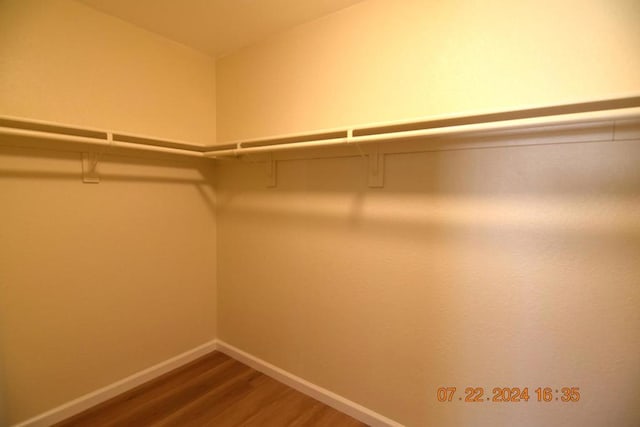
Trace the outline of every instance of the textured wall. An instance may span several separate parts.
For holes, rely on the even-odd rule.
[[[0,5],[0,115],[11,115],[132,133],[139,133],[162,138],[184,140],[195,143],[213,143],[215,136],[215,65],[213,60],[205,55],[73,1],[65,0],[1,0]]]
[[[0,378],[0,387],[6,399],[8,425],[39,414],[211,340],[216,334],[215,196],[210,183],[212,164],[103,156],[99,166],[102,182],[97,184],[82,184],[80,154],[0,146],[0,191],[2,202],[0,218],[0,346],[5,369]]]
[[[640,141],[513,147],[387,155],[385,188],[369,189],[366,183],[366,161],[356,158],[280,161],[277,189],[266,189],[263,163],[221,162],[218,179],[218,254],[219,338],[291,372],[409,426],[603,426],[634,427],[640,423],[636,389],[640,381],[640,249]],[[460,397],[465,386],[484,386],[490,398],[492,387],[528,387],[532,398],[528,403],[437,403],[436,388],[448,385],[457,386]],[[583,398],[577,403],[537,403],[534,389],[540,387],[580,386]]]
[[[209,175],[213,165],[162,160],[137,160],[125,157],[104,156],[100,165],[103,181],[99,186],[82,184],[80,154],[63,154],[54,143],[45,150],[7,148],[3,145],[24,143],[4,136],[0,150],[0,366],[0,425],[7,425],[34,416],[199,345],[215,337],[215,199]],[[210,143],[215,137],[215,82],[213,61],[204,55],[72,1],[1,0],[0,5],[0,113],[155,136]]]
[[[640,151],[636,142],[625,142],[500,148],[387,155],[385,189],[366,188],[366,163],[358,158],[284,161],[279,164],[278,188],[266,190],[263,163],[221,163],[218,185],[219,337],[231,344],[409,426],[507,425],[530,426],[636,426],[640,421],[634,390],[640,380],[639,258],[640,254]],[[640,92],[640,3],[634,0],[544,1],[450,1],[444,2],[369,0],[217,60],[218,142],[332,127],[443,114],[557,104],[627,95]],[[485,386],[490,397],[493,387],[545,387],[579,386],[584,394],[579,404],[505,403],[442,405],[435,400],[437,387]]]
[[[215,337],[217,314],[221,339],[407,425],[463,425],[636,426],[640,418],[633,401],[640,376],[638,265],[640,250],[638,141],[490,149],[387,156],[387,181],[384,189],[367,189],[364,162],[356,158],[281,162],[278,189],[265,190],[263,164],[220,163],[217,241],[210,165],[106,156],[101,185],[80,184],[80,155],[3,147],[0,152],[0,342],[4,369],[0,381],[9,423],[35,415]],[[640,89],[638,4],[635,0],[546,2],[398,2],[370,0],[217,61],[218,139],[223,140],[444,113],[556,103],[620,95]],[[2,0],[0,6],[0,113],[210,143],[215,135],[214,69],[209,58],[70,1]],[[449,384],[496,386],[580,386],[584,394],[580,404],[495,404],[483,409],[467,403],[454,409],[435,402],[435,388]],[[220,300],[216,314],[216,250]]]
[[[268,39],[217,61],[218,115],[218,142],[356,124],[480,110],[508,109],[530,105],[551,104],[618,96],[640,90],[640,3],[636,0],[526,0],[522,1],[494,0],[472,1],[370,0]]]

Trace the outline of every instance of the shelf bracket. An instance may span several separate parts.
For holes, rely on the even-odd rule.
[[[270,153],[266,161],[266,174],[267,178],[266,185],[267,188],[273,188],[277,186],[277,161],[274,159],[272,154]]]
[[[93,183],[95,184],[100,182],[100,177],[97,171],[99,157],[98,153],[92,152],[83,152],[82,155],[83,183]]]
[[[368,186],[372,188],[380,188],[384,187],[384,153],[380,153],[378,143],[372,149],[368,150]]]

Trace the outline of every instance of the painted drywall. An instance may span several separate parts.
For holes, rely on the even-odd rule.
[[[276,33],[348,6],[363,0],[309,0],[293,2],[289,0],[234,1],[224,0],[182,0],[178,2],[174,0],[137,0],[133,2],[129,0],[78,0],[104,12],[121,18],[136,25],[198,49],[214,57],[218,57],[253,43],[271,34]]]
[[[278,165],[278,188],[267,189],[264,164],[251,157],[244,162],[220,162],[218,181],[218,336],[228,343],[408,426],[510,425],[527,426],[636,426],[640,422],[635,389],[640,380],[640,265],[640,152],[638,141],[627,142],[518,147],[387,155],[384,189],[368,189],[365,160],[354,158],[281,161]],[[448,114],[557,104],[621,96],[640,91],[640,3],[634,0],[546,1],[413,1],[369,0],[217,60],[218,142],[358,124]],[[494,387],[529,387],[529,403],[438,403],[435,393],[440,386],[456,386],[461,397],[466,387],[483,387],[490,398]],[[580,403],[537,403],[535,388],[581,387]]]
[[[4,137],[0,140],[0,409],[0,425],[13,425],[216,338],[215,197],[210,178],[213,164],[163,158],[137,158],[103,153],[98,166],[103,181],[96,185],[83,184],[80,152],[57,151],[68,147],[46,142],[41,149],[11,148],[33,142]],[[0,5],[0,115],[10,115],[209,144],[215,137],[215,82],[213,61],[203,54],[72,1],[1,0]]]
[[[80,153],[18,148],[1,145],[0,150],[0,191],[2,202],[0,217],[0,344],[4,367],[0,387],[6,401],[5,426],[34,416],[184,352],[216,337],[216,274],[215,195],[211,183],[212,163],[103,155],[98,166],[101,184],[83,184]]]
[[[435,115],[518,108],[534,105],[556,104],[620,96],[640,92],[640,3],[636,0],[530,0],[520,1],[492,0],[480,1],[368,0],[224,57],[217,62],[218,142],[383,121],[408,119]]]
[[[217,242],[209,166],[104,156],[103,184],[80,185],[80,156],[50,151],[2,148],[0,191],[8,207],[1,210],[0,286],[0,329],[4,368],[2,382],[9,422],[22,420],[200,344],[215,335],[215,250],[220,264],[218,318],[221,339],[407,425],[513,424],[526,425],[637,425],[633,401],[638,374],[638,180],[636,143],[567,145],[388,156],[386,189],[368,190],[361,159],[294,161],[279,164],[279,189],[265,190],[263,164],[223,163],[218,177],[221,195],[217,208],[220,237]],[[638,9],[635,1],[547,2],[396,2],[371,0],[222,59],[217,64],[219,139],[224,140],[434,114],[613,96],[638,90]],[[211,61],[195,52],[70,1],[1,1],[0,113],[200,142],[211,142],[215,126]],[[459,386],[581,386],[582,406],[529,404],[448,407],[435,403],[435,387],[455,383]]]
[[[138,134],[203,144],[213,143],[215,136],[215,65],[211,57],[70,0],[1,0],[0,5],[0,115],[10,115]]]
[[[218,171],[218,338],[407,426],[605,426],[634,427],[640,423],[636,389],[640,379],[640,170],[640,141],[472,149],[386,156],[385,188],[367,188],[367,162],[359,157],[279,161],[277,188],[265,188],[264,164],[249,161],[221,162]],[[492,397],[493,387],[529,387],[530,401],[517,403],[460,403],[465,387],[485,387],[485,397]],[[580,387],[581,397],[578,403],[537,402],[536,387]],[[438,403],[435,392],[442,386],[457,386],[455,402]]]

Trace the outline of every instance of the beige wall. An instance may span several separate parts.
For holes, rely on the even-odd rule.
[[[265,190],[264,164],[247,162],[221,162],[218,179],[218,338],[408,426],[507,425],[530,426],[637,426],[640,416],[633,397],[640,378],[640,292],[640,182],[638,141],[627,142],[520,147],[387,155],[385,188],[368,189],[365,162],[358,158],[281,161],[278,166],[278,188]],[[438,2],[370,0],[220,59],[217,64],[218,140],[223,141],[363,123],[487,109],[503,109],[613,97],[640,91],[640,4],[635,0]],[[536,403],[506,404],[437,403],[436,388],[447,385],[488,387],[528,386],[533,397],[538,386],[580,386],[583,399],[576,405]]]
[[[215,136],[215,65],[212,59],[193,50],[72,1],[64,0],[1,0],[0,5],[0,115],[11,115],[132,133],[205,144],[213,143]]]
[[[0,146],[0,242],[0,343],[5,369],[0,386],[6,395],[9,425],[31,417],[184,352],[216,337],[216,273],[215,196],[211,184],[212,164],[167,160],[147,160],[115,156],[103,156],[99,166],[102,182],[96,185],[82,183],[80,154]]]
[[[210,163],[103,155],[101,185],[81,184],[80,156],[53,149],[0,148],[0,334],[1,356],[0,398],[5,394],[5,421],[12,423],[40,413],[218,336],[231,344],[407,425],[637,425],[640,416],[632,403],[640,377],[639,305],[640,208],[639,141],[469,150],[387,156],[385,189],[367,189],[364,163],[359,158],[281,161],[278,188],[265,190],[263,164],[221,162],[215,195]],[[634,0],[546,2],[399,2],[372,0],[280,35],[218,61],[215,76],[212,61],[198,53],[70,1],[0,0],[0,113],[208,143],[218,134],[219,141],[418,116],[615,96],[640,91],[638,4]],[[453,408],[435,402],[435,389],[442,385],[523,386],[580,386],[584,395],[580,404],[460,405]]]
[[[222,58],[217,64],[218,107],[218,141],[225,141],[365,123],[489,109],[507,109],[540,104],[552,104],[617,96],[640,91],[640,3],[636,0],[531,0],[519,1],[497,0],[477,1],[369,0]]]
[[[637,426],[640,420],[636,389],[640,379],[640,188],[640,141],[520,147],[387,155],[384,189],[367,188],[365,162],[359,158],[280,161],[277,189],[265,189],[264,165],[247,162],[220,163],[218,182],[218,336],[222,340],[408,426],[485,426],[562,427]],[[459,396],[467,386],[483,386],[490,395],[492,387],[528,387],[533,399],[526,403],[437,403],[436,391],[439,386],[457,386]],[[537,403],[534,391],[538,386],[578,386],[583,394],[579,403]]]
[[[64,147],[45,142],[42,149],[11,148],[26,142],[4,136],[0,142],[0,362],[0,425],[9,425],[39,414],[211,340],[216,335],[216,285],[215,198],[211,176],[214,164],[163,158],[137,158],[103,154],[99,167],[103,182],[97,185],[82,184],[80,154],[56,150]],[[71,1],[4,0],[0,2],[0,115],[12,115],[211,144],[215,136],[214,62],[202,54]]]

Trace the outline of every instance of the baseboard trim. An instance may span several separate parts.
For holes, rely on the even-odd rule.
[[[225,342],[217,340],[217,350],[297,390],[360,421],[373,427],[402,427],[402,425],[367,408],[299,377],[235,347]]]
[[[212,351],[216,350],[216,339],[208,342],[132,375],[73,400],[30,419],[14,425],[13,427],[47,427],[70,417],[138,386],[200,357]]]
[[[212,340],[176,356],[73,400],[27,420],[14,425],[11,427],[47,427],[64,420],[103,402],[143,384],[215,350],[219,351],[303,393],[356,419],[373,427],[403,427],[402,425],[367,408],[284,370],[227,343],[219,340]]]

